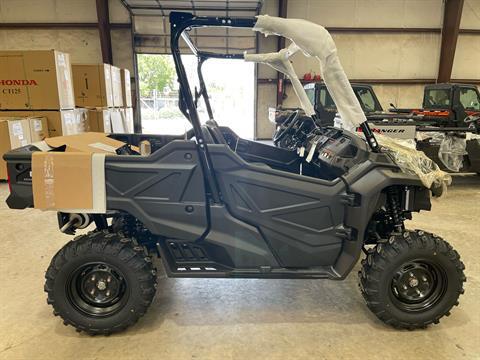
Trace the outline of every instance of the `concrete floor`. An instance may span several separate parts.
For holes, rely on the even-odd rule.
[[[44,213],[35,210],[13,211],[7,209],[3,201],[8,192],[6,184],[0,184],[0,359],[124,359],[377,359],[480,359],[480,224],[480,177],[457,177],[446,198],[433,204],[433,211],[416,215],[409,227],[426,229],[444,237],[459,251],[466,266],[467,279],[466,292],[450,317],[443,319],[440,324],[421,331],[396,331],[384,325],[373,316],[365,306],[357,286],[356,273],[359,267],[343,282],[320,280],[246,280],[168,279],[161,273],[156,297],[148,313],[135,326],[120,334],[107,337],[91,337],[76,333],[72,327],[65,327],[59,318],[54,317],[43,292],[44,273],[52,256],[70,238],[57,230],[55,213]]]

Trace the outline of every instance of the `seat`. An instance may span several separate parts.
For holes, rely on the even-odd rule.
[[[227,143],[216,121],[214,120],[209,120],[207,121],[206,121],[205,125],[208,129],[213,137],[214,143],[219,144],[227,144]]]
[[[201,129],[204,140],[206,144],[215,144],[215,142],[212,136],[210,131],[209,130],[206,126],[201,126]]]

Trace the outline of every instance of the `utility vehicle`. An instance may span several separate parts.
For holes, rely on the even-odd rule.
[[[315,83],[304,84],[304,88],[308,96],[314,107],[321,125],[328,126],[333,126],[336,112],[337,114],[337,109],[335,103],[323,82],[317,82]],[[364,112],[368,115],[374,114],[383,113],[384,111],[376,95],[372,86],[367,84],[351,83],[351,86]]]
[[[464,267],[457,252],[443,239],[426,231],[406,229],[404,223],[415,212],[431,209],[431,190],[425,187],[416,175],[402,171],[389,155],[379,147],[367,123],[361,123],[368,141],[355,134],[330,127],[317,128],[306,141],[315,145],[315,158],[310,162],[293,151],[239,138],[230,128],[218,126],[214,119],[201,73],[202,64],[209,58],[244,59],[244,54],[215,54],[196,49],[188,34],[189,30],[204,26],[253,28],[260,18],[204,17],[174,11],[170,15],[171,47],[180,86],[180,108],[194,128],[185,137],[114,134],[110,136],[128,143],[116,156],[107,156],[105,162],[106,214],[58,214],[59,228],[70,234],[94,221],[96,230],[78,236],[57,252],[47,270],[45,286],[48,302],[65,323],[89,334],[108,334],[120,331],[136,322],[146,311],[153,299],[156,289],[156,270],[150,257],[159,255],[169,277],[235,278],[345,279],[364,254],[359,274],[360,288],[368,306],[379,319],[396,328],[417,329],[437,322],[457,304],[465,282]],[[19,209],[33,206],[30,170],[32,153],[38,150],[34,145],[6,153],[11,191],[6,203],[11,207]],[[200,88],[192,95],[178,44],[182,37],[197,57]],[[146,139],[153,144],[153,153],[148,156],[140,156],[130,147]],[[205,101],[210,118],[202,125],[197,112],[197,104],[201,97]]]

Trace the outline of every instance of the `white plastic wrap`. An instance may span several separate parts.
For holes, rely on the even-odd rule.
[[[307,95],[291,63],[289,58],[300,49],[293,43],[287,48],[283,49],[276,53],[256,54],[244,54],[244,60],[248,62],[254,62],[267,64],[276,70],[286,75],[292,83],[293,88],[301,104],[302,109],[310,116],[315,114],[313,106],[309,100]]]
[[[383,149],[392,156],[395,162],[404,172],[417,175],[420,179],[425,187],[429,188],[436,187],[441,187],[445,190],[446,186],[451,185],[451,177],[446,172],[442,171],[434,161],[429,158],[422,152],[415,149],[409,142],[405,142],[401,140],[392,138],[381,134],[375,134],[378,142]]]
[[[319,60],[321,73],[324,82],[337,107],[338,112],[337,119],[342,121],[337,126],[355,133],[358,126],[367,120],[338,58],[335,44],[327,30],[323,27],[305,20],[297,19],[287,19],[260,15],[253,30],[261,32],[267,35],[274,34],[289,38],[292,42],[291,46],[276,53],[264,54],[245,55],[245,61],[251,61],[262,62],[287,75],[292,81],[294,88],[303,108],[307,114],[313,114],[313,108],[289,60],[290,56],[299,49],[307,56],[314,56]],[[422,151],[417,151],[412,143],[408,143],[379,134],[375,134],[377,141],[384,150],[391,155],[395,162],[404,172],[417,175],[426,188],[439,187],[446,188],[451,182],[451,177],[443,171],[429,158]]]
[[[463,166],[463,161],[464,157],[467,153],[466,148],[466,139],[451,135],[445,134],[443,140],[440,145],[438,155],[440,159],[447,169],[451,171],[458,172]]]
[[[466,146],[467,140],[466,138],[468,135],[464,138],[458,136],[454,136],[444,132],[420,132],[416,139],[421,140],[428,140],[429,144],[433,146],[439,146],[438,155],[439,158],[447,169],[454,172],[459,172],[463,165],[464,155],[467,155]]]
[[[347,77],[339,60],[335,44],[328,31],[320,25],[301,19],[287,19],[275,17],[271,17],[267,15],[259,15],[255,26],[253,30],[261,32],[267,36],[273,34],[282,36],[291,40],[295,45],[299,47],[306,56],[312,56],[317,58],[320,64],[321,75],[329,92],[333,99],[341,116],[345,128],[350,129],[358,127],[362,123],[367,121],[364,113],[355,95]]]

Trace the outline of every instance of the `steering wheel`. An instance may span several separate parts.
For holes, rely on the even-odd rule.
[[[291,114],[279,127],[276,131],[273,138],[273,141],[275,144],[283,139],[296,124],[298,123],[300,110],[297,110]]]

